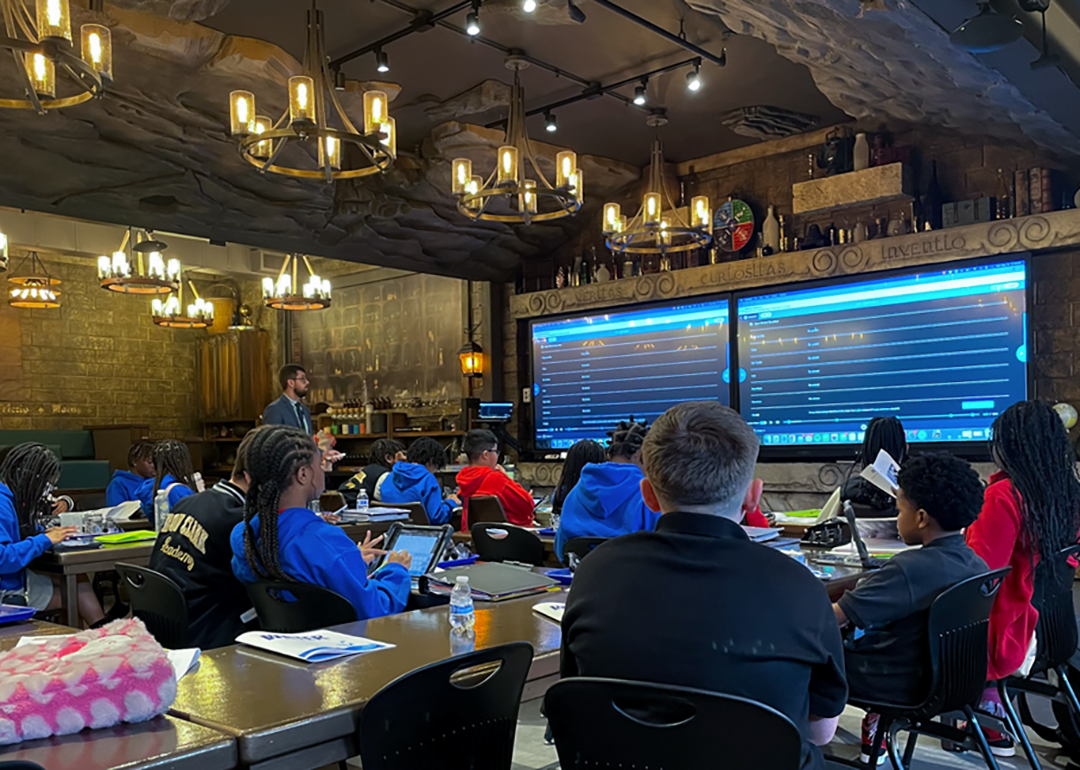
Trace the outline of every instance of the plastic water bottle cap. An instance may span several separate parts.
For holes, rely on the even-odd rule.
[[[462,585],[467,585],[469,582],[469,578],[464,575],[459,575],[456,579],[457,584]]]

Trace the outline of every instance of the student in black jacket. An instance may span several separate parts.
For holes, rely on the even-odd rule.
[[[221,481],[209,490],[183,498],[174,505],[156,540],[148,567],[169,577],[181,587],[188,605],[189,624],[195,646],[205,649],[231,645],[239,634],[250,629],[242,617],[252,606],[244,586],[236,578],[231,567],[232,551],[229,539],[233,528],[243,520],[245,500],[249,482],[246,470],[248,450],[259,428],[248,432],[239,446],[231,479]]]
[[[395,462],[406,460],[405,446],[401,442],[391,439],[378,439],[372,446],[368,465],[355,474],[338,488],[350,508],[355,507],[360,488],[365,489],[369,501],[374,502],[376,485],[382,476],[390,472]]]

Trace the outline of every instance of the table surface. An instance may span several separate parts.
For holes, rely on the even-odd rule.
[[[31,563],[33,569],[48,572],[69,574],[111,570],[116,562],[129,562],[143,565],[147,564],[155,543],[149,540],[131,545],[104,546],[103,548],[57,552],[50,549]]]
[[[307,664],[239,645],[203,652],[198,670],[183,678],[179,685],[178,696],[170,714],[237,736],[241,762],[252,763],[354,735],[364,703],[389,682],[418,668],[451,657],[448,612],[444,606],[338,626],[336,630],[398,645],[394,648],[322,664]],[[532,611],[534,603],[565,600],[564,590],[496,604],[476,603],[476,649],[518,641],[529,641],[536,651],[529,680],[557,675],[562,631],[556,623]]]

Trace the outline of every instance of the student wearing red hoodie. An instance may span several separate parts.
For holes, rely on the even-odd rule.
[[[1038,610],[1037,588],[1046,589],[1055,581],[1072,580],[1072,571],[1054,562],[1054,553],[1077,541],[1080,524],[1080,482],[1076,470],[1076,460],[1063,424],[1050,405],[1036,401],[1023,401],[1010,406],[993,423],[991,446],[992,458],[1000,470],[991,476],[979,517],[966,531],[967,543],[993,570],[1012,566],[994,602],[989,619],[988,682],[1005,677],[1026,666],[1029,651],[1033,649]],[[987,732],[994,755],[1011,756],[1015,751],[1011,736]],[[982,708],[1003,714],[995,687],[984,691]]]
[[[492,431],[476,428],[465,435],[464,450],[470,465],[462,469],[456,478],[464,508],[462,519],[462,530],[468,531],[469,499],[474,496],[495,496],[500,500],[508,522],[520,526],[530,527],[534,525],[534,500],[526,490],[509,477],[498,463],[499,456],[497,439]]]

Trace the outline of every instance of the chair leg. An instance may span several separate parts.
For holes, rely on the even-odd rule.
[[[1041,770],[1041,766],[1025,730],[1011,701],[1006,680],[998,680],[997,688],[1011,732],[1020,743],[1025,754],[1033,770]]]
[[[897,736],[899,729],[899,724],[895,723],[888,729],[886,736],[886,744],[889,757],[894,767],[894,770],[906,770],[907,765],[901,759],[897,745]],[[915,735],[909,733],[909,744]]]
[[[1055,668],[1061,682],[1069,703],[1070,708],[1075,718],[1080,719],[1080,701],[1078,701],[1075,691],[1068,676],[1066,666],[1062,665]]]
[[[969,706],[964,706],[964,712],[968,720],[969,727],[973,732],[987,766],[991,770],[1000,770],[999,766],[990,748],[981,726],[978,722],[973,709]]]
[[[869,761],[867,765],[871,770],[876,770],[878,756],[880,755],[883,736],[887,736],[892,725],[893,719],[880,715],[871,738]]]
[[[903,757],[903,770],[908,770],[910,769],[918,737],[918,733],[908,732],[908,738]]]

